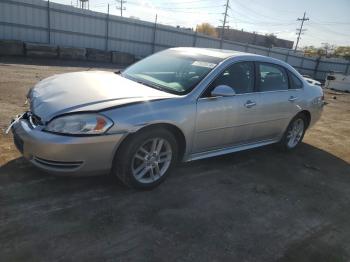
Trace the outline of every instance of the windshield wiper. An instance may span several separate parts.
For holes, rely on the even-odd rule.
[[[143,85],[156,89],[161,91],[166,92],[161,86],[155,84],[151,84],[145,81],[143,81],[138,78],[136,78],[130,75],[126,74],[122,74],[122,76],[128,79]]]
[[[155,89],[163,91],[161,87],[154,85],[148,83],[143,81],[138,80],[134,80],[138,83]]]

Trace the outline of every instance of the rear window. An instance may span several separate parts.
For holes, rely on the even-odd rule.
[[[270,91],[288,90],[288,76],[285,70],[281,67],[277,65],[265,63],[259,63],[259,89],[261,92]]]

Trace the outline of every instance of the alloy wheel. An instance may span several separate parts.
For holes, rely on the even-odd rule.
[[[131,167],[132,173],[134,177],[138,182],[143,183],[151,183],[156,181],[160,179],[166,172],[169,168],[172,158],[172,150],[170,144],[166,139],[162,138],[152,138],[141,145],[136,151],[132,159]]]
[[[304,131],[304,121],[300,118],[299,118],[295,120],[290,126],[287,133],[287,146],[290,148],[294,148],[300,141],[303,135]]]

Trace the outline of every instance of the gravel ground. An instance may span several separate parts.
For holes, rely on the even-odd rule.
[[[151,191],[141,192],[123,188],[110,176],[82,178],[57,177],[48,175],[33,167],[20,157],[11,141],[11,136],[0,135],[0,261],[298,261],[350,261],[350,94],[327,92],[326,97],[328,104],[320,121],[308,131],[303,143],[295,152],[283,153],[271,146],[179,165],[168,179],[159,187]],[[5,129],[12,116],[25,110],[24,99],[27,90],[39,80],[53,74],[83,70],[115,70],[114,65],[38,60],[0,58],[0,129]]]

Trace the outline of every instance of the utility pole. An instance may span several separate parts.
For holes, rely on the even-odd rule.
[[[152,49],[152,53],[153,53],[155,52],[156,38],[157,22],[157,13],[155,17],[154,29],[153,34]]]
[[[230,9],[229,4],[229,0],[227,0],[225,6],[225,10],[223,22],[221,33],[220,49],[222,49],[224,35],[226,24],[228,14],[227,14],[229,7]]]
[[[307,29],[303,29],[304,22],[309,20],[309,18],[304,17],[306,16],[306,12],[304,12],[303,18],[298,18],[297,21],[301,21],[301,25],[300,28],[297,28],[297,32],[296,34],[298,35],[297,39],[297,43],[296,43],[294,51],[296,51],[299,43],[300,37],[303,32],[304,31]]]
[[[107,10],[106,23],[106,37],[105,46],[105,50],[108,51],[109,33],[109,19],[110,13],[109,15],[110,10],[110,6],[108,2]]]
[[[116,9],[120,10],[120,16],[123,16],[123,10],[127,10],[126,9],[124,6],[124,5],[126,2],[126,0],[116,0],[117,4]]]

